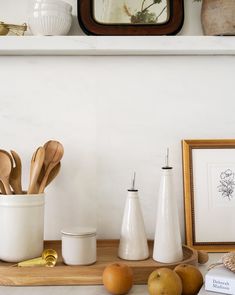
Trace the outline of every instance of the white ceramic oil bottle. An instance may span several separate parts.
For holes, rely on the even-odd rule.
[[[134,175],[132,188],[128,192],[125,206],[123,219],[122,224],[120,240],[118,252],[118,256],[123,259],[128,260],[143,260],[149,258],[149,251],[146,234],[142,213],[139,200],[138,192],[135,188],[135,173]]]
[[[180,232],[178,211],[177,204],[173,191],[172,182],[172,167],[169,167],[169,150],[167,149],[166,161],[166,165],[162,169],[162,174],[160,186],[158,205],[156,226],[155,235],[153,255],[153,259],[159,262],[166,263],[172,263],[177,262],[183,260],[182,244]]]

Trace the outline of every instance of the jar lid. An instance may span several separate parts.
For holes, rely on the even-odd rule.
[[[65,235],[78,236],[84,236],[94,234],[96,234],[96,229],[91,227],[73,227],[69,228],[66,228],[62,230],[61,229],[61,233]]]

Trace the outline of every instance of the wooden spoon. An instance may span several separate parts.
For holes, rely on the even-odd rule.
[[[59,162],[51,171],[49,174],[46,184],[46,187],[54,180],[59,173],[61,166],[61,162]],[[36,190],[39,191],[40,186],[40,182],[38,181],[36,185]],[[42,167],[42,171],[44,170]]]
[[[57,141],[48,141],[44,146],[46,155],[45,156],[44,165],[45,173],[40,184],[39,193],[43,193],[45,188],[50,174],[54,167],[59,163],[62,158],[64,153],[64,149],[61,143]]]
[[[33,155],[32,157],[30,171],[30,182],[28,190],[28,194],[34,194],[38,193],[37,189],[36,184],[38,180],[39,175],[41,171],[45,157],[45,151],[44,147],[39,147]]]
[[[45,155],[44,166],[45,172],[48,168],[49,164],[53,161],[54,157],[57,152],[57,148],[58,150],[59,148],[62,153],[61,158],[63,155],[64,150],[62,144],[59,142],[54,140],[50,140],[44,144],[45,151]]]
[[[51,162],[53,159],[55,151],[57,147],[57,143],[59,142],[52,140],[50,140],[44,144],[45,152],[45,156],[43,166],[40,173],[38,180],[39,185],[39,187],[41,183],[48,167]]]
[[[7,195],[11,195],[12,194],[9,183],[9,179],[12,169],[12,160],[11,156],[8,152],[1,150],[0,151],[0,180],[2,184]]]
[[[3,184],[1,180],[0,181],[0,189],[2,194],[7,194]],[[1,152],[4,153],[9,157],[10,157],[12,165],[13,168],[13,161],[11,156],[7,151],[3,150],[0,149]]]
[[[12,169],[9,181],[11,186],[16,194],[21,194],[23,193],[22,188],[21,178],[22,174],[22,167],[21,160],[19,156],[15,151],[11,150],[11,153],[15,163],[15,165]]]
[[[45,156],[43,166],[41,170],[40,174],[38,178],[37,187],[37,191],[39,191],[40,186],[45,175],[46,171],[47,170],[49,165],[53,159],[55,152],[57,148],[59,142],[54,140],[50,140],[44,144],[45,152]],[[54,168],[53,168],[48,177],[48,181],[49,179],[51,174],[55,173],[53,172]],[[47,180],[46,186],[49,184]],[[58,174],[59,170],[57,173]]]
[[[61,166],[61,162],[59,162],[51,171],[49,174],[46,184],[46,187],[54,180],[59,173]]]

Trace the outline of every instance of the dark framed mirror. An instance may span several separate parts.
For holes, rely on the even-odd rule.
[[[184,13],[183,0],[78,0],[78,17],[80,25],[87,34],[96,35],[172,35],[177,33],[182,27],[184,18]]]

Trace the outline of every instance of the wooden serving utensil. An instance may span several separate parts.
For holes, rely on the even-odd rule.
[[[62,151],[62,157],[64,150],[62,144],[59,142],[54,140],[50,140],[44,144],[45,151],[44,168],[45,171],[44,172],[47,170],[50,164],[53,160],[58,148]]]
[[[0,181],[0,189],[2,194],[7,194],[3,184],[1,180]],[[12,166],[13,168],[13,161],[11,156],[8,152],[4,150],[0,150],[3,154],[4,153],[10,158]]]
[[[46,187],[54,180],[59,173],[61,166],[61,162],[59,162],[51,171],[49,174],[46,184]],[[39,191],[40,183],[41,183],[38,179],[37,185],[36,183],[36,188],[37,192]],[[43,166],[41,171],[45,171],[44,170]],[[43,174],[42,177],[43,179]],[[40,176],[39,177],[40,179]]]
[[[30,181],[28,190],[28,194],[34,194],[38,193],[36,183],[37,185],[38,178],[40,174],[44,162],[45,156],[45,151],[44,147],[39,147],[33,155],[32,157],[30,171]]]
[[[15,163],[15,166],[13,166],[10,176],[9,182],[15,193],[16,194],[21,194],[23,193],[22,188],[21,178],[22,174],[22,167],[21,160],[19,156],[15,151],[11,150],[11,153]]]
[[[46,183],[46,187],[54,180],[59,173],[61,166],[61,162],[59,162],[50,172]]]
[[[0,181],[0,188],[1,194],[6,195],[6,191],[1,180]]]
[[[3,150],[0,150],[0,180],[2,184],[2,188],[1,188],[7,195],[11,195],[12,193],[10,188],[9,179],[12,169],[12,160],[11,155],[7,152]]]
[[[61,143],[60,142],[51,140],[52,141],[48,141],[44,146],[45,150],[44,169],[44,173],[41,183],[40,181],[39,193],[43,193],[47,184],[50,173],[52,173],[51,171],[57,166],[62,158],[64,153],[64,149]],[[58,174],[59,170],[57,173]]]
[[[54,153],[57,146],[57,141],[51,140],[44,144],[45,152],[45,156],[43,166],[40,173],[38,180],[38,190],[48,167],[50,163],[53,159]]]

